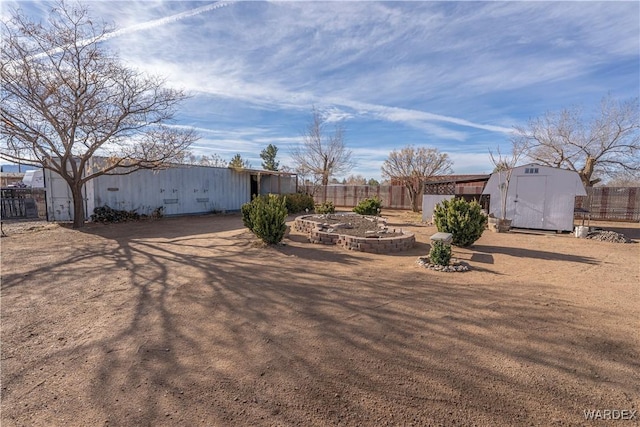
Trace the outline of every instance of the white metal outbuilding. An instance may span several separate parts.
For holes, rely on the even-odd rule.
[[[164,215],[180,215],[208,213],[214,211],[239,211],[241,206],[251,200],[252,194],[278,193],[283,194],[296,192],[296,177],[289,174],[282,175],[276,172],[243,169],[238,171],[228,168],[224,168],[184,165],[177,165],[159,170],[140,170],[127,175],[103,175],[89,181],[84,185],[85,215],[87,220],[96,207],[108,206],[118,210],[135,211],[140,214],[150,215],[156,208],[163,207]],[[73,203],[70,189],[65,181],[57,174],[45,168],[45,183],[48,219],[52,221],[73,221]]]
[[[548,230],[555,231],[573,231],[574,222],[575,197],[588,195],[577,172],[534,164],[529,164],[513,168],[507,194],[506,218],[512,220],[512,227]],[[498,218],[502,217],[501,208],[501,194],[500,185],[501,179],[498,173],[493,173],[485,187],[483,193],[490,195],[490,204],[489,213]]]

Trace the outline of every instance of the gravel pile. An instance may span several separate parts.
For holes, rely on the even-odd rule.
[[[430,259],[427,257],[421,257],[417,259],[417,264],[424,267],[435,271],[450,272],[462,272],[469,271],[470,269],[468,264],[459,262],[452,261],[450,265],[446,266],[439,265],[430,263]]]
[[[599,241],[617,243],[631,243],[631,240],[627,238],[622,234],[612,231],[598,230],[589,232],[585,238]]]

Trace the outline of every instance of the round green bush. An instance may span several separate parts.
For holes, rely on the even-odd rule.
[[[353,208],[354,212],[361,215],[377,216],[380,214],[382,206],[382,201],[377,197],[368,198],[363,200],[359,202],[357,206]]]
[[[451,246],[440,241],[436,241],[432,243],[431,248],[429,254],[429,259],[430,263],[444,266],[448,266],[452,255]]]
[[[315,205],[315,213],[320,214],[331,214],[335,213],[335,208],[334,203],[330,201],[323,202],[325,203]]]
[[[286,195],[286,207],[289,214],[293,214],[305,211],[313,211],[314,207],[314,201],[313,196],[306,193],[292,193]]]
[[[244,225],[252,231],[255,235],[268,244],[276,244],[283,240],[286,229],[286,218],[288,214],[286,206],[286,197],[270,194],[256,197],[249,203],[244,204],[241,208],[243,221]]]
[[[434,220],[438,231],[452,234],[453,244],[457,246],[466,247],[471,245],[480,238],[487,224],[487,216],[483,214],[480,204],[476,201],[468,202],[460,198],[456,198],[451,200],[444,200],[435,206],[434,213]]]

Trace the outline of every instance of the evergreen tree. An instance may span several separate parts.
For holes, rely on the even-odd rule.
[[[251,164],[247,161],[242,159],[241,155],[240,154],[236,154],[231,160],[228,165],[229,168],[236,169],[249,169],[251,168]]]
[[[263,161],[262,164],[263,169],[271,171],[279,171],[279,162],[275,161],[278,149],[275,145],[270,144],[259,154]]]

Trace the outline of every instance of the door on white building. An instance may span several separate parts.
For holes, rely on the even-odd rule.
[[[512,223],[512,227],[540,229],[544,227],[544,219],[546,194],[547,176],[532,175],[528,176],[516,176],[516,192],[514,202],[515,214]]]

